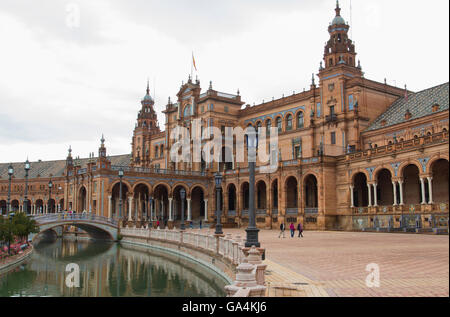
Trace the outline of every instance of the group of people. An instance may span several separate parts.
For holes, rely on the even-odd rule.
[[[279,238],[283,237],[284,239],[285,237],[285,232],[286,228],[285,223],[281,223],[280,226],[280,231]],[[299,233],[298,236],[299,238],[303,237],[303,227],[301,223],[299,222],[297,226],[297,229]],[[291,223],[290,226],[291,238],[294,238],[296,229],[294,223]]]

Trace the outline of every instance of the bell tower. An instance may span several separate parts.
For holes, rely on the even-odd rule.
[[[336,1],[335,17],[328,28],[330,38],[326,44],[324,54],[325,69],[333,68],[341,65],[345,65],[356,68],[356,57],[355,46],[351,39],[349,39],[348,34],[350,27],[341,15],[341,9],[339,5],[339,1]]]
[[[147,80],[147,85],[146,94],[141,101],[141,109],[138,114],[137,118],[137,122],[134,130],[132,142],[132,165],[136,166],[147,167],[149,166],[151,161],[150,157],[151,141],[153,136],[161,132],[158,122],[157,115],[154,109],[154,101],[150,94],[149,82]]]

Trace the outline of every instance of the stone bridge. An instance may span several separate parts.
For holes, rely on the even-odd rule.
[[[118,227],[118,223],[116,220],[91,214],[80,214],[58,213],[56,214],[51,214],[41,215],[33,217],[40,228],[40,232],[32,238],[33,239],[40,234],[53,230],[59,227],[68,225],[77,227],[86,232],[91,237],[94,239],[105,240],[110,240],[117,241],[119,231]]]

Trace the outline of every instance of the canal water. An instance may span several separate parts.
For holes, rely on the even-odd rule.
[[[215,272],[184,257],[148,248],[103,242],[89,241],[75,241],[59,239],[53,242],[43,241],[36,245],[33,255],[27,262],[6,273],[0,275],[0,297],[23,296],[72,297],[220,297],[225,296],[224,286],[228,284],[225,279],[219,276]],[[79,269],[79,287],[68,287],[73,285],[73,270],[69,265],[76,265]]]

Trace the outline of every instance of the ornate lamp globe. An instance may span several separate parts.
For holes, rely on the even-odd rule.
[[[123,177],[124,176],[124,172],[123,168],[120,168],[118,173],[119,177]]]
[[[53,186],[53,184],[51,180],[50,180],[48,184],[48,187],[51,189]]]
[[[220,188],[221,187],[222,179],[222,175],[220,173],[216,173],[215,176],[215,180],[216,188]]]
[[[10,164],[8,168],[8,175],[11,176],[14,174],[14,169],[12,165]]]
[[[29,160],[27,158],[27,161],[25,163],[25,171],[29,171],[31,168]]]
[[[180,196],[183,201],[186,197],[186,190],[183,188],[181,188],[180,191]]]

